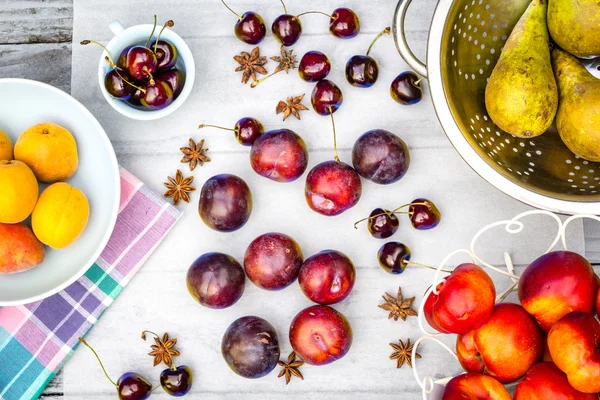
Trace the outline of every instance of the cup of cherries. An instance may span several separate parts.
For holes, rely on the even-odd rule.
[[[94,44],[101,46],[104,50],[99,63],[98,76],[101,90],[108,103],[121,114],[136,120],[153,120],[161,118],[175,111],[185,102],[193,87],[195,75],[195,63],[190,49],[180,36],[170,29],[175,24],[171,19],[158,30],[155,15],[153,24],[138,25],[125,29],[119,21],[113,21],[109,26],[115,37],[105,46],[98,42],[91,40],[82,40],[81,45]]]

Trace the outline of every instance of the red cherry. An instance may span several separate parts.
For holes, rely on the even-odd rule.
[[[357,36],[360,31],[360,22],[357,14],[349,8],[336,8],[332,14],[330,20],[330,24],[329,31],[335,36],[340,38],[347,39]]]
[[[235,15],[237,16],[238,20],[235,25],[234,32],[238,39],[248,44],[255,45],[261,42],[264,38],[266,34],[266,27],[263,18],[257,13],[250,11],[246,12],[241,16],[227,5],[224,0],[221,0],[224,6]]]
[[[326,55],[318,51],[310,51],[305,53],[299,64],[298,70],[300,78],[308,82],[317,82],[326,78],[329,73],[332,65]]]
[[[210,127],[234,132],[235,136],[239,143],[245,146],[251,146],[258,137],[264,133],[264,127],[261,122],[254,118],[248,117],[244,117],[237,121],[234,128],[227,128],[215,125],[203,124],[199,125],[199,129],[207,127]]]
[[[342,92],[336,84],[326,79],[317,82],[312,93],[311,100],[314,110],[319,114],[325,116],[329,115],[337,111],[342,104],[343,100]]]

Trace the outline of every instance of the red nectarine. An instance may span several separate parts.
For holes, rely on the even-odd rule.
[[[517,386],[514,396],[514,400],[598,400],[597,395],[593,394],[579,392],[570,385],[565,374],[551,362],[542,362],[532,367],[524,378]]]
[[[510,400],[511,396],[507,390],[502,384],[492,377],[476,373],[467,373],[458,376],[449,381],[443,393],[442,400]]]

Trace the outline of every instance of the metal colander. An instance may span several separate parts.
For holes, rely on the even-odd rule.
[[[438,117],[449,139],[468,164],[487,181],[506,193],[530,205],[556,212],[572,214],[579,213],[600,214],[600,163],[589,162],[573,154],[563,143],[554,127],[543,135],[532,139],[521,139],[504,132],[492,122],[485,108],[485,86],[501,53],[503,45],[531,0],[439,0],[431,25],[427,53],[427,65],[418,60],[410,50],[404,34],[404,18],[412,0],[399,0],[394,20],[394,36],[399,52],[408,64],[418,73],[428,78],[431,95]]]

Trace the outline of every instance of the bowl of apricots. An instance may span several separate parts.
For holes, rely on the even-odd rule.
[[[114,228],[119,208],[120,190],[119,168],[113,148],[104,130],[94,117],[82,104],[66,93],[49,85],[25,79],[0,79],[0,306],[24,304],[39,300],[56,293],[74,282],[95,262],[106,245]]]

